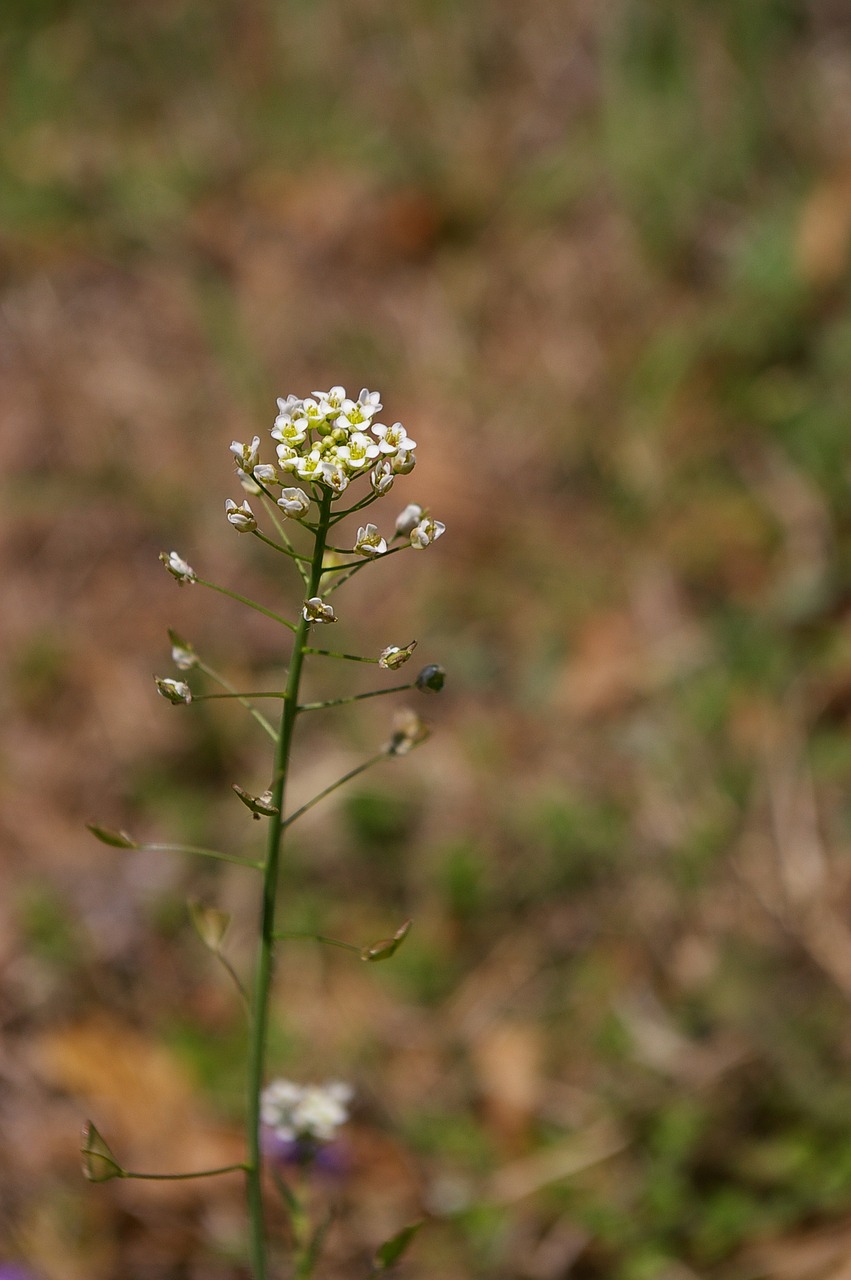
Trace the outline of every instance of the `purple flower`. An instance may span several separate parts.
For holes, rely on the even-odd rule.
[[[282,1138],[273,1130],[264,1125],[262,1133],[262,1150],[270,1161],[282,1168],[312,1168],[318,1173],[333,1180],[342,1179],[348,1173],[350,1165],[349,1153],[344,1141],[320,1142],[306,1138]],[[1,1272],[0,1280],[6,1280]]]

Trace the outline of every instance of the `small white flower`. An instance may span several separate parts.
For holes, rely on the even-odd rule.
[[[318,473],[323,461],[321,452],[314,447],[308,455],[298,458],[294,468],[299,478],[309,480],[323,478]],[[283,469],[290,469],[287,464],[282,462]]]
[[[317,398],[307,397],[302,400],[302,410],[303,414],[308,420],[308,425],[315,426],[324,420],[325,415],[323,414],[321,406]]]
[[[247,500],[238,506],[232,499],[227,499],[225,506],[227,519],[239,533],[249,533],[254,531],[258,526]]]
[[[338,449],[338,455],[344,458],[346,466],[350,469],[358,470],[367,466],[379,455],[379,446],[369,439],[365,433],[356,431],[350,435],[347,444],[341,445]]]
[[[382,424],[375,424],[371,427],[373,434],[378,438],[380,451],[387,454],[394,454],[401,450],[410,451],[416,448],[416,442],[409,438],[405,429],[399,421],[389,427]]]
[[[172,646],[171,652],[172,660],[179,670],[192,670],[198,663],[198,657],[192,646],[183,641],[178,640],[175,636]]]
[[[347,1104],[352,1096],[349,1086],[333,1083],[323,1086],[306,1086],[293,1114],[293,1120],[299,1136],[313,1139],[317,1141],[328,1142],[334,1138],[337,1129],[348,1120]]]
[[[251,473],[259,461],[260,437],[255,435],[250,444],[233,441],[230,446],[230,450],[236,458],[238,467],[243,471]]]
[[[318,469],[317,479],[330,488],[338,495],[342,494],[349,484],[349,479],[335,453],[322,461]]]
[[[421,506],[412,503],[407,505],[399,515],[396,520],[395,528],[398,535],[409,535],[423,517],[423,510]]]
[[[277,503],[287,517],[299,518],[305,515],[310,507],[310,498],[301,488],[282,488],[282,494]]]
[[[391,645],[386,647],[379,656],[378,665],[384,669],[395,670],[410,659],[417,645],[417,641],[413,640],[406,646],[399,646]]]
[[[406,448],[399,451],[391,460],[391,468],[394,474],[409,474],[414,468],[416,464],[416,457],[412,450]]]
[[[326,418],[339,415],[346,399],[346,392],[344,387],[337,385],[331,387],[328,392],[314,391],[313,395],[318,403],[319,413]]]
[[[358,426],[369,423],[376,412],[382,408],[378,392],[371,392],[363,387],[357,401],[348,398],[343,401],[341,408],[341,417],[343,421],[352,426]],[[341,422],[338,417],[337,422]]]
[[[384,460],[376,465],[370,473],[370,482],[373,490],[377,496],[382,496],[388,492],[392,486],[394,481],[394,477],[391,465],[388,461]]]
[[[370,523],[358,529],[356,540],[353,548],[354,552],[368,558],[373,558],[384,554],[387,550],[386,540],[380,535],[376,525]]]
[[[337,621],[333,607],[329,604],[325,604],[319,596],[306,600],[303,609],[303,616],[306,621],[319,624],[329,624]]]
[[[415,549],[424,549],[439,538],[445,531],[445,525],[426,516],[410,531],[410,544]]]
[[[188,683],[170,678],[154,677],[158,692],[172,704],[189,704],[193,698]]]
[[[276,418],[275,423],[271,431],[271,435],[274,440],[293,446],[302,443],[306,438],[307,432],[305,426],[305,418],[295,419],[286,414],[281,414]]]
[[[298,451],[291,446],[283,443],[276,446],[276,452],[279,464],[282,470],[287,471],[295,471],[301,458]]]
[[[266,485],[280,483],[276,468],[270,464],[260,464],[254,468],[253,475],[256,480]]]
[[[353,1095],[352,1087],[341,1082],[329,1082],[324,1085],[298,1085],[288,1080],[275,1080],[261,1093],[260,1104],[262,1123],[273,1130],[282,1141],[309,1140],[326,1143],[335,1137],[337,1129],[348,1120],[348,1107]]]
[[[358,404],[364,417],[371,417],[383,408],[380,398],[380,393],[376,391],[370,391],[366,388],[362,388],[358,398]]]
[[[193,583],[196,578],[195,572],[190,565],[181,558],[176,552],[174,551],[168,553],[162,552],[159,557],[169,573],[177,579],[179,583]]]
[[[279,416],[287,415],[293,418],[303,416],[303,401],[298,397],[290,393],[285,399],[278,397],[276,402],[279,410]]]

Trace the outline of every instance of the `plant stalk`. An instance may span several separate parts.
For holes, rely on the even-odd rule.
[[[299,688],[310,625],[301,613],[296,627],[275,756],[272,803],[278,811],[269,821],[267,852],[264,875],[259,951],[255,974],[248,1070],[247,1137],[248,1156],[247,1187],[250,1261],[254,1280],[267,1280],[265,1221],[262,1185],[262,1166],[260,1106],[268,1028],[269,999],[274,965],[275,921],[281,842],[284,825],[282,818],[289,760],[298,709]],[[330,522],[332,491],[323,489],[307,588],[308,599],[319,594],[323,560]]]

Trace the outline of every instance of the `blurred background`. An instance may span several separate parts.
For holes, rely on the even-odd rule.
[[[77,1151],[81,1121],[91,1116],[129,1168],[178,1170],[241,1159],[244,1041],[239,1003],[186,920],[190,895],[234,913],[227,954],[242,972],[252,963],[257,885],[240,869],[98,846],[85,821],[256,855],[258,829],[229,786],[264,787],[269,757],[251,722],[227,701],[173,709],[156,696],[151,676],[173,674],[165,628],[173,626],[241,687],[256,687],[283,660],[280,630],[199,587],[179,589],[156,558],[173,547],[201,574],[291,613],[300,584],[224,522],[224,498],[241,499],[227,445],[271,428],[277,395],[368,385],[419,443],[419,465],[377,509],[383,528],[408,501],[428,505],[449,531],[425,556],[375,566],[339,595],[337,641],[356,653],[419,638],[418,658],[448,667],[446,693],[418,706],[436,731],[421,751],[365,775],[293,830],[283,889],[286,925],[367,943],[414,917],[412,936],[386,966],[300,941],[286,948],[278,981],[269,1069],[299,1080],[349,1079],[358,1091],[340,1178],[315,1185],[316,1206],[336,1205],[322,1277],[364,1276],[374,1246],[410,1220],[430,1217],[403,1269],[412,1279],[847,1280],[851,1246],[851,592],[849,247],[851,243],[851,9],[840,0],[413,0],[292,0],[6,0],[0,41],[0,415],[3,675],[0,751],[0,1259],[41,1280],[242,1280],[243,1200],[238,1178],[176,1185],[83,1184]],[[391,709],[383,700],[310,720],[296,748],[293,797],[304,800],[386,740]],[[375,686],[373,669],[329,664],[310,672],[312,697]]]

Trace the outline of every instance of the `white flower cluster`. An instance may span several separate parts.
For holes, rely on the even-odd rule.
[[[369,474],[374,493],[383,494],[390,488],[396,475],[409,473],[414,468],[416,444],[399,421],[389,426],[373,420],[382,407],[378,392],[363,388],[356,400],[349,397],[343,386],[333,386],[327,391],[315,391],[306,399],[291,395],[277,401],[279,412],[271,432],[276,445],[277,464],[259,463],[260,439],[255,436],[249,444],[233,441],[230,447],[242,477],[250,483],[283,484],[285,474],[292,474],[302,481],[322,483],[338,497],[356,476]],[[308,500],[302,490],[285,488],[279,503],[286,516],[303,516]],[[229,520],[237,507],[229,508]]]
[[[261,1116],[263,1124],[273,1130],[278,1138],[284,1141],[306,1140],[320,1142],[329,1142],[335,1137],[337,1129],[349,1119],[348,1106],[354,1092],[347,1083],[329,1082],[323,1085],[299,1085],[291,1081],[280,1079],[270,1083],[261,1095]]]

